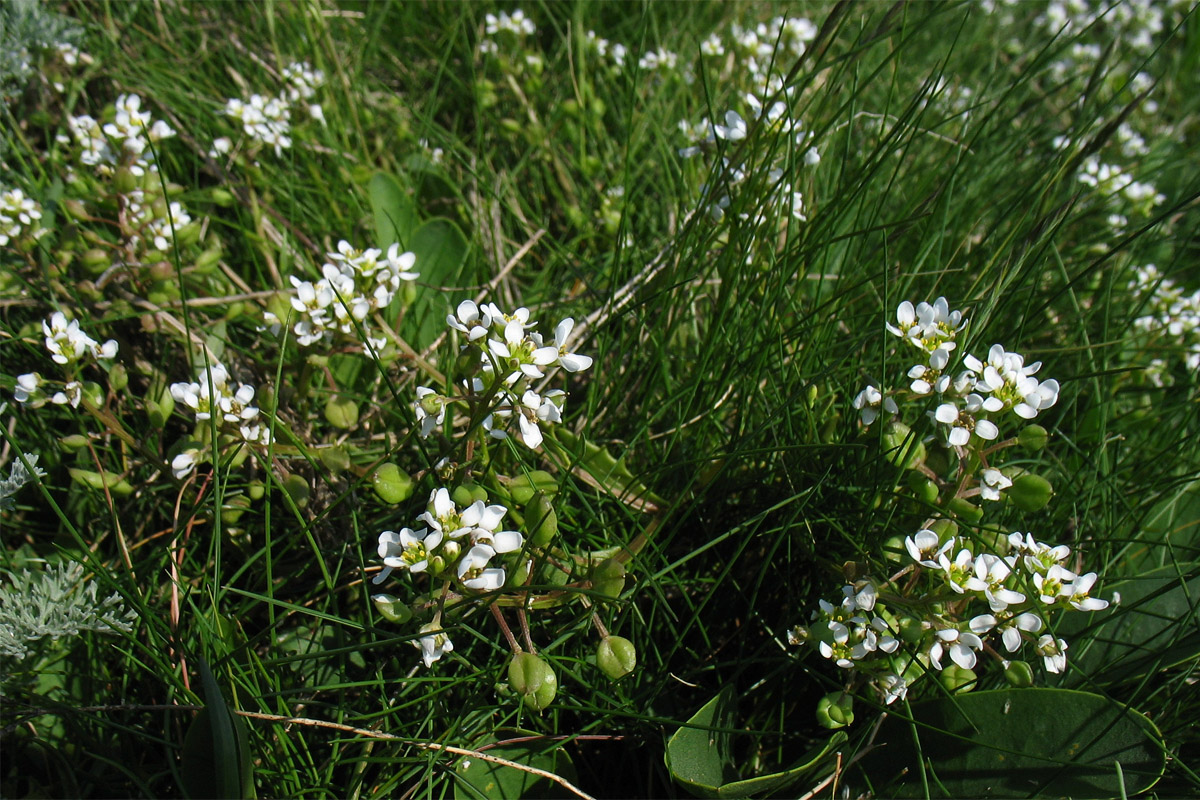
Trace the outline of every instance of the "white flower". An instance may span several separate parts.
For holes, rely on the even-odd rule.
[[[725,115],[725,125],[713,125],[713,131],[717,138],[725,139],[731,141],[739,141],[745,138],[747,134],[747,125],[743,118],[734,110],[728,110]]]
[[[465,300],[459,304],[454,315],[448,315],[446,319],[447,324],[452,328],[466,334],[469,341],[473,342],[487,335],[492,321],[490,315],[485,315],[473,300]]]
[[[427,438],[436,428],[444,423],[446,408],[445,399],[431,388],[420,386],[416,390],[417,401],[414,405],[415,416],[419,426],[419,435],[423,438]]]
[[[953,540],[948,540],[943,544],[939,544],[939,536],[932,530],[924,529],[919,531],[913,536],[906,537],[905,546],[909,554],[915,562],[924,566],[937,569],[941,569],[940,558],[953,546]]]
[[[1068,601],[1075,609],[1083,611],[1090,611],[1101,610],[1108,607],[1109,603],[1102,599],[1089,597],[1089,593],[1097,578],[1097,573],[1087,573],[1080,576],[1064,589],[1064,595],[1068,597]]]
[[[195,448],[191,448],[180,453],[173,458],[171,463],[171,467],[173,474],[176,479],[181,479],[191,472],[194,468],[200,451]]]
[[[501,568],[488,568],[487,565],[491,557],[496,554],[495,549],[489,545],[483,544],[476,544],[459,561],[457,572],[458,579],[464,587],[478,591],[495,591],[502,587],[506,578],[505,570]]]
[[[860,418],[863,425],[869,426],[878,418],[880,408],[891,414],[898,414],[898,406],[892,397],[884,397],[878,388],[869,384],[853,399],[853,407],[860,412]]]
[[[1051,673],[1058,674],[1064,671],[1066,667],[1066,655],[1067,643],[1062,639],[1057,639],[1049,634],[1043,634],[1039,639],[1035,648],[1036,652],[1043,657],[1045,669]]]
[[[997,469],[986,468],[981,472],[980,493],[983,500],[998,501],[1001,497],[1001,492],[1012,486],[1012,481]]]
[[[45,399],[42,395],[40,389],[42,382],[40,374],[35,372],[18,375],[14,392],[14,399],[23,405],[35,408],[41,407],[45,403]]]
[[[411,643],[422,651],[422,659],[427,669],[445,653],[453,651],[453,644],[448,635],[435,623],[428,623],[420,628],[421,638]]]
[[[389,265],[400,280],[411,281],[419,277],[419,273],[411,271],[416,259],[415,253],[409,252],[399,253],[399,244],[393,243],[387,251],[387,260]]]
[[[575,321],[569,317],[560,322],[555,330],[555,344],[558,356],[558,364],[565,370],[572,373],[584,370],[591,366],[593,359],[587,356],[567,352],[567,343]]]
[[[955,664],[964,669],[972,669],[976,662],[976,650],[982,649],[983,643],[979,636],[973,633],[960,631],[953,628],[946,628],[939,631],[935,634],[936,638],[929,651],[929,658],[934,667],[939,670],[943,668],[940,662],[942,655],[947,651]]]
[[[383,531],[378,538],[378,553],[386,567],[393,569],[406,569],[413,573],[425,572],[429,567],[429,558],[442,542],[443,534],[440,530],[431,531],[424,528],[417,532],[404,527],[398,534],[391,531]]]

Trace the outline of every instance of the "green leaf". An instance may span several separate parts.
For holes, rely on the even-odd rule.
[[[711,798],[739,798],[778,792],[818,767],[830,753],[847,740],[845,731],[837,731],[823,744],[808,753],[787,770],[741,780],[735,765],[736,760],[731,749],[731,732],[735,729],[736,693],[731,685],[727,685],[687,721],[687,726],[679,728],[668,741],[665,762],[673,778],[697,796]]]
[[[1145,571],[1171,563],[1173,559],[1197,560],[1200,555],[1200,481],[1194,481],[1180,488],[1156,504],[1138,528],[1141,532],[1136,543],[1119,566],[1121,574],[1130,576],[1139,575]]]
[[[1160,779],[1165,765],[1164,746],[1159,731],[1142,715],[1100,695],[1064,689],[1007,689],[978,692],[914,704],[911,708],[916,727],[909,721],[893,715],[882,726],[877,741],[883,743],[862,762],[879,796],[984,797],[1067,796],[1093,797],[1137,794],[1150,788]]]
[[[458,779],[455,784],[455,799],[462,800],[525,798],[561,797],[566,793],[561,785],[546,778],[519,769],[467,756],[457,762],[454,773]],[[535,737],[531,740],[495,744],[501,740],[490,735],[474,744],[473,749],[514,762],[555,774],[572,783],[578,780],[572,760],[558,742],[545,740],[532,732],[508,729],[502,729],[496,733],[513,738]]]
[[[1106,685],[1132,680],[1190,661],[1200,654],[1200,614],[1196,599],[1200,594],[1200,575],[1183,576],[1177,567],[1167,566],[1138,577],[1108,584],[1104,589],[1119,592],[1121,604],[1090,614],[1068,614],[1059,626],[1058,633],[1071,643],[1080,643],[1070,653],[1082,679],[1101,682]]]
[[[417,257],[413,269],[420,274],[420,283],[430,287],[452,286],[459,283],[468,248],[467,241],[458,226],[446,219],[431,219],[420,226],[413,235],[407,249]],[[445,328],[445,318],[450,309],[445,298],[435,290],[420,288],[405,315],[402,332],[406,340],[417,350],[425,349]]]
[[[199,665],[206,706],[200,711],[187,732],[183,746],[180,769],[183,787],[190,798],[254,798],[253,770],[246,727],[241,717],[231,712],[207,663],[201,658]]]
[[[368,186],[370,202],[373,211],[376,233],[377,247],[386,250],[392,243],[399,243],[404,250],[412,249],[410,244],[417,222],[417,212],[410,197],[393,177],[384,173],[377,173],[371,179]]]

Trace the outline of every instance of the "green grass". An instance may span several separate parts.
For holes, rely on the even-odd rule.
[[[880,452],[880,424],[863,429],[851,401],[867,383],[901,389],[911,358],[884,329],[899,303],[945,297],[970,318],[958,350],[983,355],[995,341],[1044,364],[1038,377],[1062,383],[1058,402],[1036,419],[1052,434],[1043,452],[1005,451],[1005,462],[1048,477],[1056,495],[1038,512],[989,503],[985,523],[1069,546],[1101,580],[1098,596],[1134,597],[1071,626],[1068,672],[1048,675],[1031,653],[1037,686],[1085,689],[1149,717],[1169,755],[1161,796],[1197,792],[1195,675],[1200,379],[1184,358],[1200,333],[1141,332],[1150,301],[1128,288],[1138,268],[1153,263],[1186,294],[1197,292],[1199,17],[1184,3],[1163,9],[1163,29],[1139,49],[1114,18],[1057,33],[1037,20],[1044,6],[1020,4],[987,13],[977,4],[833,5],[548,3],[523,7],[538,32],[490,59],[477,51],[491,5],[380,3],[350,4],[64,4],[95,63],[68,68],[46,53],[2,107],[0,183],[39,201],[48,233],[34,246],[0,248],[1,474],[21,452],[36,453],[46,474],[4,510],[0,569],[79,561],[103,597],[117,591],[136,617],[131,633],[41,639],[24,660],[0,656],[6,796],[179,796],[194,748],[183,743],[198,706],[221,707],[200,677],[206,662],[229,708],[261,715],[243,718],[257,796],[442,796],[466,791],[453,749],[524,734],[572,759],[575,786],[596,797],[687,795],[662,760],[669,737],[725,686],[737,691],[728,755],[743,779],[782,770],[829,737],[813,710],[851,677],[812,649],[787,646],[787,632],[838,591],[855,563],[879,576],[894,573],[884,542],[913,534],[932,513]],[[541,450],[478,438],[473,475],[502,503],[504,479],[543,469],[556,478],[557,560],[630,544],[625,587],[616,600],[589,595],[528,613],[532,642],[558,673],[558,697],[540,714],[523,706],[507,686],[510,646],[483,601],[445,618],[455,649],[428,670],[419,662],[417,622],[388,622],[370,599],[384,590],[415,606],[434,584],[398,573],[374,589],[378,533],[413,525],[438,480],[439,458],[465,465],[465,418],[454,440],[415,436],[414,387],[449,390],[461,338],[435,339],[458,302],[482,295],[508,311],[526,305],[545,336],[571,315],[592,368],[551,385],[570,390],[563,422]],[[392,346],[378,359],[361,342],[373,319],[345,338],[307,348],[259,329],[293,274],[314,281],[339,240],[379,247],[371,178],[392,175],[421,221],[444,219],[436,245],[464,250],[447,268],[424,265],[382,318],[420,355]],[[154,145],[163,180],[145,189],[183,204],[193,221],[154,263],[98,266],[88,251],[128,249],[115,177],[97,176],[59,136],[73,114],[100,115],[125,92],[179,133]],[[780,15],[807,16],[821,31],[802,57],[766,41],[770,71],[789,86],[788,114],[811,139],[772,135],[765,124],[686,159],[678,122],[750,115],[744,58],[700,56],[703,39]],[[155,416],[170,383],[193,380],[205,357],[192,334],[248,385],[276,437],[273,447],[220,447],[223,457],[178,480],[167,466],[187,438],[210,445],[220,432],[183,407]],[[18,374],[58,375],[43,346],[40,322],[61,308],[97,340],[117,339],[128,385],[95,365],[82,371],[101,391],[96,405],[23,407],[11,398]],[[240,136],[224,102],[281,90],[280,71],[295,60],[322,70],[324,125],[293,108],[293,147],[234,160],[207,154],[216,136]],[[1093,154],[1161,192],[1159,204],[1108,197],[1077,178]],[[637,646],[637,669],[615,684],[595,668],[596,621]],[[1140,602],[1164,631],[1141,653],[1111,650],[1112,620],[1133,619]],[[884,705],[861,681],[843,763],[865,753]],[[412,497],[390,505],[373,490],[371,473],[386,460],[415,478]],[[836,776],[853,793],[893,794],[892,776],[853,767]],[[630,48],[622,69],[587,47],[587,30]],[[638,56],[661,46],[679,54],[675,70],[639,70]],[[330,396],[352,399],[359,419],[341,428],[325,417]],[[803,222],[772,198],[782,181],[804,196]],[[786,791],[803,795],[835,771],[829,758]],[[580,442],[602,447],[634,476],[623,482]],[[127,486],[90,487],[68,469],[120,476]],[[1122,153],[1119,122],[1145,138],[1144,154]],[[1004,687],[1001,669],[979,667],[980,689]],[[1098,49],[1063,72],[1055,67],[1084,43]],[[725,193],[731,198],[719,223],[703,207]],[[937,424],[913,413],[916,435],[939,436]],[[930,677],[908,699],[945,696]],[[1141,71],[1155,83],[1148,97],[1129,79]],[[560,762],[512,756],[567,776]],[[1152,358],[1166,363],[1161,386],[1149,378]],[[516,608],[502,611],[521,640]],[[531,583],[551,593],[544,570]]]

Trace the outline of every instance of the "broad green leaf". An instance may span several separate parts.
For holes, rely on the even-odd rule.
[[[622,458],[613,457],[607,450],[561,427],[554,429],[554,437],[576,461],[575,466],[576,474],[588,484],[611,494],[632,507],[652,513],[664,504],[663,500],[652,492],[633,476]]]
[[[666,766],[675,780],[697,795],[703,797],[718,797],[720,786],[737,781],[739,777],[733,764],[729,731],[734,723],[734,687],[727,684],[720,692],[689,719],[687,725],[676,731],[668,741],[665,756]]]
[[[245,723],[239,716],[231,712],[207,663],[201,659],[199,665],[205,704],[189,728],[184,741],[180,769],[183,787],[190,798],[242,798],[254,797],[253,769]]]
[[[878,796],[917,797],[990,797],[1070,796],[1089,797],[1131,795],[1148,790],[1160,779],[1166,762],[1161,734],[1145,717],[1113,700],[1090,693],[1061,689],[1007,689],[972,693],[914,704],[911,708],[916,725],[895,715],[886,720],[876,740],[880,745],[862,763]],[[919,739],[919,753],[913,739]]]
[[[1068,655],[1079,668],[1078,676],[1107,685],[1136,679],[1191,660],[1200,654],[1200,581],[1200,575],[1182,576],[1178,567],[1167,566],[1138,577],[1107,584],[1104,593],[1119,592],[1121,603],[1091,614],[1066,614],[1057,632],[1074,646]]]
[[[467,242],[459,227],[448,219],[431,219],[420,226],[413,235],[407,249],[417,257],[413,269],[419,273],[422,286],[418,287],[413,301],[406,311],[402,331],[405,339],[417,350],[425,349],[445,328],[445,317],[451,309],[447,300],[435,287],[459,285],[468,247]]]
[[[844,731],[837,731],[822,745],[811,751],[788,769],[741,780],[731,748],[731,731],[735,729],[736,693],[728,684],[669,739],[665,756],[666,764],[673,778],[697,796],[711,798],[741,798],[779,792],[814,770],[839,746],[849,738]]]
[[[509,798],[542,798],[566,796],[567,792],[560,784],[543,777],[519,769],[469,756],[465,756],[457,762],[454,773],[458,779],[455,783],[455,799],[460,800],[477,800],[483,798],[502,800]],[[572,761],[559,742],[543,740],[537,734],[525,731],[503,729],[497,732],[502,736],[513,739],[536,738],[509,744],[490,735],[476,743],[473,749],[514,762],[555,774],[572,783],[577,780],[576,772]]]
[[[384,173],[378,173],[370,179],[368,189],[375,225],[377,246],[385,251],[392,243],[399,243],[403,250],[411,250],[411,240],[417,224],[417,213],[411,198],[394,178]]]
[[[1151,569],[1169,564],[1175,559],[1195,561],[1200,557],[1200,481],[1194,481],[1178,489],[1156,504],[1139,527],[1138,542],[1133,545],[1129,553],[1120,563],[1119,568],[1122,575],[1134,576]]]

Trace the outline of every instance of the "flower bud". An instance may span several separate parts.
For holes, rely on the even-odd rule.
[[[1045,428],[1040,425],[1035,424],[1031,424],[1022,429],[1018,436],[1018,442],[1022,448],[1031,453],[1036,453],[1041,451],[1046,445],[1048,438],[1048,433]]]
[[[612,680],[616,681],[633,671],[636,665],[636,650],[631,642],[623,637],[610,635],[601,640],[597,648],[596,659],[597,665],[604,674]]]
[[[956,664],[952,664],[943,669],[940,674],[940,680],[944,688],[951,693],[965,693],[974,689],[977,682],[977,676],[973,670],[961,667]]]
[[[601,562],[594,568],[592,578],[592,588],[598,594],[608,598],[614,599],[618,598],[624,587],[626,575],[625,565],[613,558],[608,558]]]
[[[1016,688],[1027,688],[1032,686],[1034,681],[1033,672],[1031,667],[1028,662],[1020,661],[1013,661],[1008,663],[1004,670],[1004,676],[1007,682],[1012,686]]]
[[[537,547],[547,547],[557,532],[557,515],[548,498],[545,494],[539,492],[526,511],[526,521],[531,539]]]
[[[837,729],[851,725],[854,719],[852,696],[843,692],[836,692],[825,695],[818,703],[816,714],[819,724],[828,729]]]
[[[339,393],[330,396],[325,403],[324,416],[329,423],[340,429],[348,429],[355,426],[359,418],[359,410],[357,402],[348,395]]]
[[[903,469],[914,469],[925,461],[926,453],[925,447],[918,437],[912,436],[911,431],[907,425],[894,420],[885,427],[882,439],[882,446],[884,455],[888,462]]]
[[[1018,477],[1013,481],[1013,485],[1006,491],[1006,495],[1013,504],[1023,511],[1032,512],[1037,511],[1046,506],[1053,494],[1052,485],[1042,476],[1031,473],[1027,473]]]
[[[412,478],[395,464],[388,462],[379,466],[372,475],[372,482],[375,493],[384,502],[391,505],[400,503],[408,499],[414,492],[414,483]]]
[[[410,607],[396,598],[389,595],[372,595],[373,602],[379,614],[391,622],[403,624],[413,617],[413,613]]]
[[[509,686],[520,694],[528,707],[539,712],[548,707],[557,693],[557,679],[555,673],[547,662],[532,653],[517,653],[510,664],[508,671]]]

